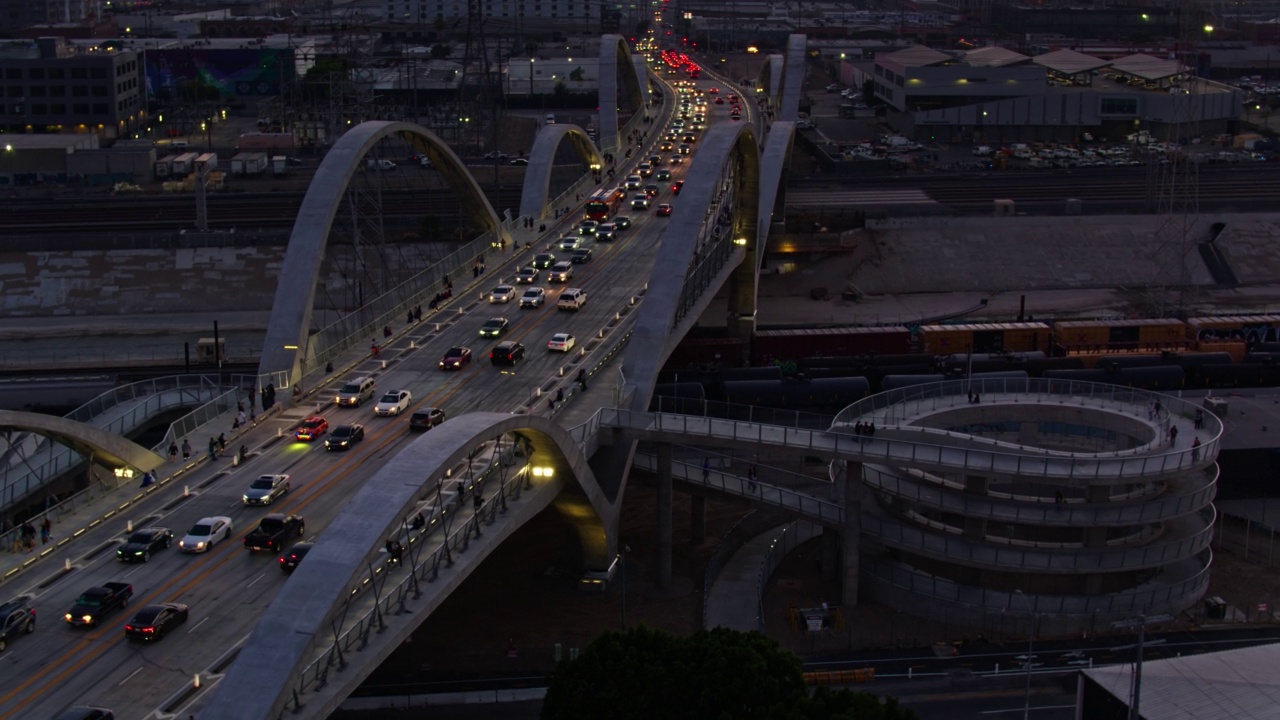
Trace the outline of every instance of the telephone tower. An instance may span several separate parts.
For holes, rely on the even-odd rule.
[[[1178,6],[1179,33],[1173,54],[1180,71],[1169,97],[1172,107],[1164,135],[1165,152],[1149,154],[1148,179],[1148,197],[1154,199],[1154,209],[1159,219],[1156,232],[1157,246],[1151,258],[1155,272],[1146,314],[1158,317],[1182,316],[1193,311],[1198,298],[1191,271],[1198,245],[1196,230],[1199,208],[1198,165],[1193,154],[1187,152],[1193,139],[1200,136],[1203,101],[1203,88],[1197,75],[1199,39],[1203,26],[1202,8],[1197,0],[1182,0]]]

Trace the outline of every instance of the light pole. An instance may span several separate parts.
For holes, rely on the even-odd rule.
[[[1014,594],[1021,597],[1026,603],[1029,617],[1028,640],[1028,649],[1026,657],[1026,670],[1024,706],[1023,720],[1029,720],[1031,684],[1031,674],[1034,646],[1035,616],[1030,599],[1019,589],[1015,589]]]
[[[533,88],[534,68],[535,58],[530,56],[529,75],[529,95],[531,102],[533,95]]]

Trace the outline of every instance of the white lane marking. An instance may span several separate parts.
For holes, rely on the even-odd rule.
[[[143,668],[139,667],[125,678],[118,684],[118,687],[122,686],[135,676],[141,672],[142,672]]]
[[[206,617],[202,619],[197,623],[189,628],[188,633],[189,634],[193,632],[205,622],[209,619],[207,615]]]
[[[246,589],[251,587],[259,581],[265,577],[265,573],[261,573],[253,580],[246,586]]]

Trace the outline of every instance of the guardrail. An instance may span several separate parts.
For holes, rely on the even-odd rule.
[[[615,409],[604,417],[608,424],[634,430],[686,436],[739,444],[754,443],[807,450],[817,454],[860,461],[955,469],[1018,477],[1024,481],[1040,479],[1062,483],[1119,484],[1167,473],[1180,472],[1204,467],[1213,462],[1193,450],[1171,450],[1143,456],[1120,458],[1108,455],[1049,456],[983,448],[955,447],[901,439],[901,434],[916,430],[909,426],[894,429],[898,437],[871,436],[788,428],[721,419]],[[1220,439],[1214,438],[1213,451]]]

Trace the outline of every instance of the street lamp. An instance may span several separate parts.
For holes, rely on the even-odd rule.
[[[1021,597],[1026,603],[1029,617],[1028,640],[1028,649],[1026,657],[1026,671],[1024,709],[1023,720],[1029,720],[1031,681],[1031,674],[1034,646],[1035,616],[1030,599],[1019,589],[1015,589],[1014,594]]]
[[[535,58],[531,57],[529,61],[530,62],[529,75],[529,93],[530,99],[532,99],[533,93],[533,84],[534,68]]]

